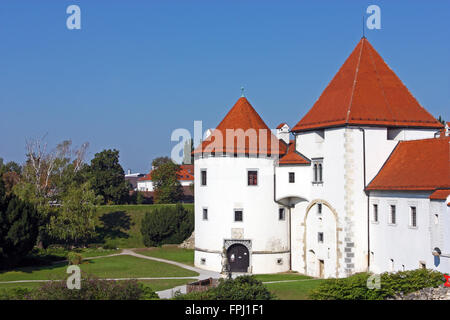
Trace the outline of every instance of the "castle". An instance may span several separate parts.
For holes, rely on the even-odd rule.
[[[227,261],[232,272],[273,273],[291,270],[315,277],[344,277],[358,272],[369,271],[376,273],[425,268],[450,272],[450,206],[449,143],[448,130],[422,107],[364,36],[307,114],[292,129],[285,123],[279,124],[274,135],[246,98],[241,97],[220,123],[194,151],[195,201],[195,266],[209,270],[223,272]]]

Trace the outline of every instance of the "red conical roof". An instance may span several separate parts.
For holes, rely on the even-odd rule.
[[[209,152],[238,153],[263,154],[285,154],[287,147],[285,143],[278,140],[264,122],[245,97],[241,97],[216,128],[211,134],[193,153]],[[245,137],[245,145],[240,146],[237,138],[235,136],[234,141],[228,141],[230,145],[233,144],[234,148],[227,147],[227,130],[237,130],[241,129],[245,132],[252,128],[256,134],[256,146],[251,143],[248,137]],[[221,137],[221,141],[216,141],[216,137]]]
[[[309,111],[291,131],[301,131],[314,129],[347,125],[361,125],[407,127],[438,128],[443,127],[435,118],[422,107],[392,70],[388,66],[366,38],[362,38],[320,97]]]

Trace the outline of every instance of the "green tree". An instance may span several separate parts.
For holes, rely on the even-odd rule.
[[[177,173],[179,170],[179,166],[171,161],[160,164],[156,169],[152,170],[152,182],[155,190],[154,197],[154,203],[160,204],[169,203],[177,203],[182,199],[183,195],[183,190],[181,185],[178,179]]]
[[[159,157],[155,158],[152,162],[152,166],[154,170],[155,169],[157,168],[161,165],[167,163],[171,163],[172,161],[169,157],[165,156],[166,157]]]
[[[164,206],[155,209],[151,212],[147,212],[142,220],[141,231],[143,238],[144,244],[149,247],[154,246],[159,246],[165,244],[178,244],[182,242],[191,235],[194,228],[194,215],[193,211],[188,210],[178,203],[176,206]]]
[[[33,205],[21,200],[14,195],[6,196],[3,183],[0,179],[0,256],[1,264],[5,266],[10,266],[14,265],[30,252],[36,243],[39,229],[39,217],[37,212]]]
[[[95,219],[96,205],[100,200],[90,188],[88,182],[79,187],[75,185],[69,188],[67,194],[63,197],[60,209],[58,214],[51,216],[48,228],[49,230],[49,235],[54,238],[59,242],[62,242],[67,245],[81,245],[86,244],[88,240],[92,239],[95,235]]]
[[[104,203],[109,203],[120,204],[125,203],[128,199],[129,189],[125,178],[124,171],[119,162],[119,150],[106,150],[95,154],[95,156],[87,170],[87,174],[92,187],[96,195],[99,195],[103,197]]]

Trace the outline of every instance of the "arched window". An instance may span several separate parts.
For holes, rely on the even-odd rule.
[[[314,172],[314,182],[317,182],[318,180],[317,181],[318,177],[318,171],[317,164],[314,164],[314,170],[313,168]]]
[[[318,181],[321,182],[322,182],[322,164],[319,163],[318,165],[319,177]]]

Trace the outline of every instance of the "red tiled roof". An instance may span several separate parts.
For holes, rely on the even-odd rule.
[[[427,190],[432,191],[438,189],[450,189],[450,182],[449,159],[450,149],[449,150],[450,137],[440,138],[405,141],[399,142],[384,165],[379,172],[366,188],[369,190]]]
[[[286,144],[281,142],[275,137],[267,126],[245,97],[241,97],[232,108],[208,138],[203,141],[201,145],[194,150],[193,154],[204,152],[212,153],[212,152],[235,153],[244,154],[242,153],[257,154],[285,154],[287,148]],[[250,139],[246,136],[242,147],[239,145],[237,137],[234,137],[234,143],[231,141],[227,141],[227,131],[228,129],[236,130],[241,129],[245,132],[252,128],[256,134],[255,145],[250,143]],[[226,146],[228,142],[230,146]],[[231,147],[232,142],[234,147]]]
[[[450,189],[440,189],[435,191],[428,197],[432,200],[446,200],[448,196],[450,193]]]
[[[289,144],[288,152],[280,159],[279,164],[281,165],[302,164],[310,164],[310,160],[305,157],[301,154],[295,150],[295,140],[291,140]]]
[[[179,181],[193,181],[194,179],[194,166],[192,165],[180,165],[180,169],[178,170],[177,175]],[[149,171],[151,172],[147,174],[143,177],[138,179],[138,181],[151,181],[152,179],[151,175],[152,171]]]
[[[358,125],[408,127],[437,128],[444,127],[437,120],[420,105],[402,82],[372,46],[366,38],[362,38],[345,62],[310,110],[297,124],[291,131],[303,131],[321,128],[350,125]]]

